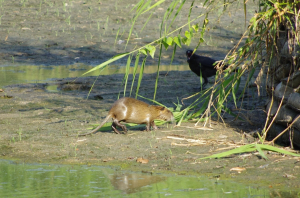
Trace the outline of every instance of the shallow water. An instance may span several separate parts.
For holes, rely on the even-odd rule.
[[[116,171],[107,167],[91,166],[52,165],[40,164],[18,164],[8,161],[0,161],[0,197],[93,197],[273,197],[271,190],[264,188],[257,188],[229,181],[203,177],[166,175],[154,175],[121,171]],[[294,191],[284,195],[297,195]],[[283,192],[277,191],[279,196]]]
[[[90,65],[80,64],[73,65],[48,66],[24,65],[26,66],[12,66],[0,67],[0,88],[4,88],[2,87],[13,84],[32,83],[43,83],[52,81],[53,79],[62,78],[68,78],[81,77],[84,73],[93,68],[94,67]],[[113,65],[108,66],[110,67],[106,67],[102,70],[97,70],[88,74],[87,76],[110,75],[120,73],[125,73],[125,67]],[[182,71],[189,70],[188,64],[184,65],[164,65],[160,66],[160,71],[173,71],[171,70]],[[145,73],[155,73],[157,70],[157,66],[146,66],[144,72]],[[132,66],[130,71],[132,74],[133,68]]]

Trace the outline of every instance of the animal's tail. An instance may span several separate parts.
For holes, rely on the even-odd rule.
[[[84,136],[92,134],[98,131],[111,117],[111,115],[108,115],[99,126],[90,132],[88,133],[82,134],[77,135],[79,136]]]

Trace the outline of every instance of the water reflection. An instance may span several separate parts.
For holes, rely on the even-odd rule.
[[[163,181],[167,178],[166,177],[160,176],[155,175],[155,176],[142,174],[138,174],[126,173],[121,174],[115,173],[117,174],[109,175],[108,178],[109,178],[111,183],[114,187],[116,189],[121,191],[126,194],[134,193],[142,190],[146,190],[148,188],[144,188],[146,187],[159,182]]]
[[[261,188],[253,187],[230,181],[216,181],[216,179],[209,179],[205,177],[200,177],[165,175],[158,175],[142,174],[119,171],[115,171],[110,168],[95,166],[50,165],[28,164],[17,164],[7,161],[0,161],[0,197],[98,197],[164,197],[168,196],[173,197],[263,197],[297,197],[299,191],[282,191],[274,189]]]

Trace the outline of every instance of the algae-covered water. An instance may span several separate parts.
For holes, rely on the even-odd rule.
[[[117,171],[107,167],[91,166],[52,165],[42,164],[16,164],[9,161],[0,161],[0,197],[144,197],[208,197],[212,198],[216,197],[272,197],[272,190],[264,188],[257,188],[229,181],[218,180],[218,178],[212,178],[189,176],[181,176],[157,174],[154,175],[121,171]],[[295,192],[287,193],[292,196]]]

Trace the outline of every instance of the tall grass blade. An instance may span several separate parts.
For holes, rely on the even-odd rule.
[[[120,29],[119,27],[115,38],[114,47],[117,41]]]
[[[178,2],[178,0],[174,1],[172,1],[167,9],[166,13],[168,13],[165,20],[168,20],[171,14],[173,13],[174,7],[176,7],[176,6]]]
[[[255,146],[253,144],[249,144],[242,146],[225,152],[220,153],[205,157],[199,159],[215,158],[220,158],[228,156],[235,154],[250,152],[252,152],[256,150]]]
[[[261,145],[259,144],[255,144],[255,147],[259,153],[264,159],[268,159],[264,153],[261,148]]]
[[[188,25],[189,29],[191,29],[190,24],[191,22],[190,18],[193,6],[194,2],[196,1],[194,0],[193,0],[190,6],[190,8],[188,16]]]
[[[171,67],[173,61],[175,56],[176,50],[177,45],[175,45],[173,51],[171,59],[170,66]]]
[[[157,2],[149,8],[142,13],[143,14],[148,11],[154,8],[155,7],[156,7],[165,1],[167,0],[161,0]]]
[[[137,98],[138,94],[142,79],[143,75],[143,71],[144,71],[145,64],[147,57],[148,56],[144,57],[140,70],[138,81],[137,87],[136,90],[136,94],[135,98]]]
[[[107,61],[97,66],[92,69],[91,69],[83,74],[81,75],[85,75],[89,73],[99,69],[115,61],[124,57],[128,55],[130,53],[122,53],[124,54],[119,54],[115,56]]]
[[[144,97],[140,95],[137,95],[140,97],[152,102],[160,106],[166,107],[166,106],[154,100]]]
[[[182,111],[183,112],[178,123],[177,124],[179,127],[181,124],[181,123],[183,120],[189,109],[187,108]]]
[[[129,11],[132,12],[135,8],[137,11],[138,13],[138,11],[142,5],[143,5],[145,0],[141,0]]]
[[[126,95],[126,91],[128,80],[130,70],[130,66],[132,55],[129,55],[127,60],[125,73],[124,76],[123,83],[125,79],[124,88],[124,92],[123,96],[125,97]]]
[[[237,108],[237,102],[236,95],[236,91],[235,93],[236,89],[234,88],[234,84],[232,84],[232,94],[234,103],[236,108]]]
[[[132,23],[129,33],[125,47],[125,50],[127,46],[131,36],[133,29],[134,26],[137,18],[141,15],[142,11],[146,9],[151,2],[151,0],[147,1],[142,7],[140,5],[137,10],[136,15],[133,20]]]
[[[247,10],[246,9],[246,0],[244,0],[244,14],[245,24],[245,28],[247,23],[245,22],[247,22],[246,19]]]
[[[140,31],[141,33],[149,21],[153,13],[151,13],[147,20]]]
[[[261,144],[248,144],[235,149],[234,149],[224,152],[201,158],[199,159],[216,158],[220,158],[228,156],[235,154],[250,152],[256,151],[257,150],[263,158],[267,159],[267,158],[263,152],[263,150],[266,150],[275,152],[279,153],[293,156],[298,157],[300,157],[300,154],[293,153],[282,149],[277,148],[273,146]]]
[[[249,83],[252,78],[253,75],[255,71],[255,68],[253,68],[250,72],[248,78],[246,82],[243,90],[239,98],[240,99],[244,94]]]
[[[178,15],[182,8],[182,7],[186,1],[187,0],[183,0],[180,5],[178,9],[177,10],[177,11],[174,16],[169,26],[168,30],[169,32],[169,30],[172,25],[174,21]]]
[[[132,75],[133,80],[132,78],[132,83],[130,93],[130,97],[131,95],[134,84],[136,74],[139,62],[140,52],[138,52],[138,54],[136,56],[135,64],[133,72],[133,77]]]
[[[300,154],[293,153],[279,148],[269,145],[261,144],[259,144],[261,149],[266,150],[267,150],[283,154],[288,155],[294,156],[296,157],[300,157]]]
[[[159,60],[158,61],[157,72],[155,84],[155,87],[153,99],[154,101],[156,97],[158,82],[159,78],[159,72],[161,59],[162,53],[162,42],[160,45]]]

